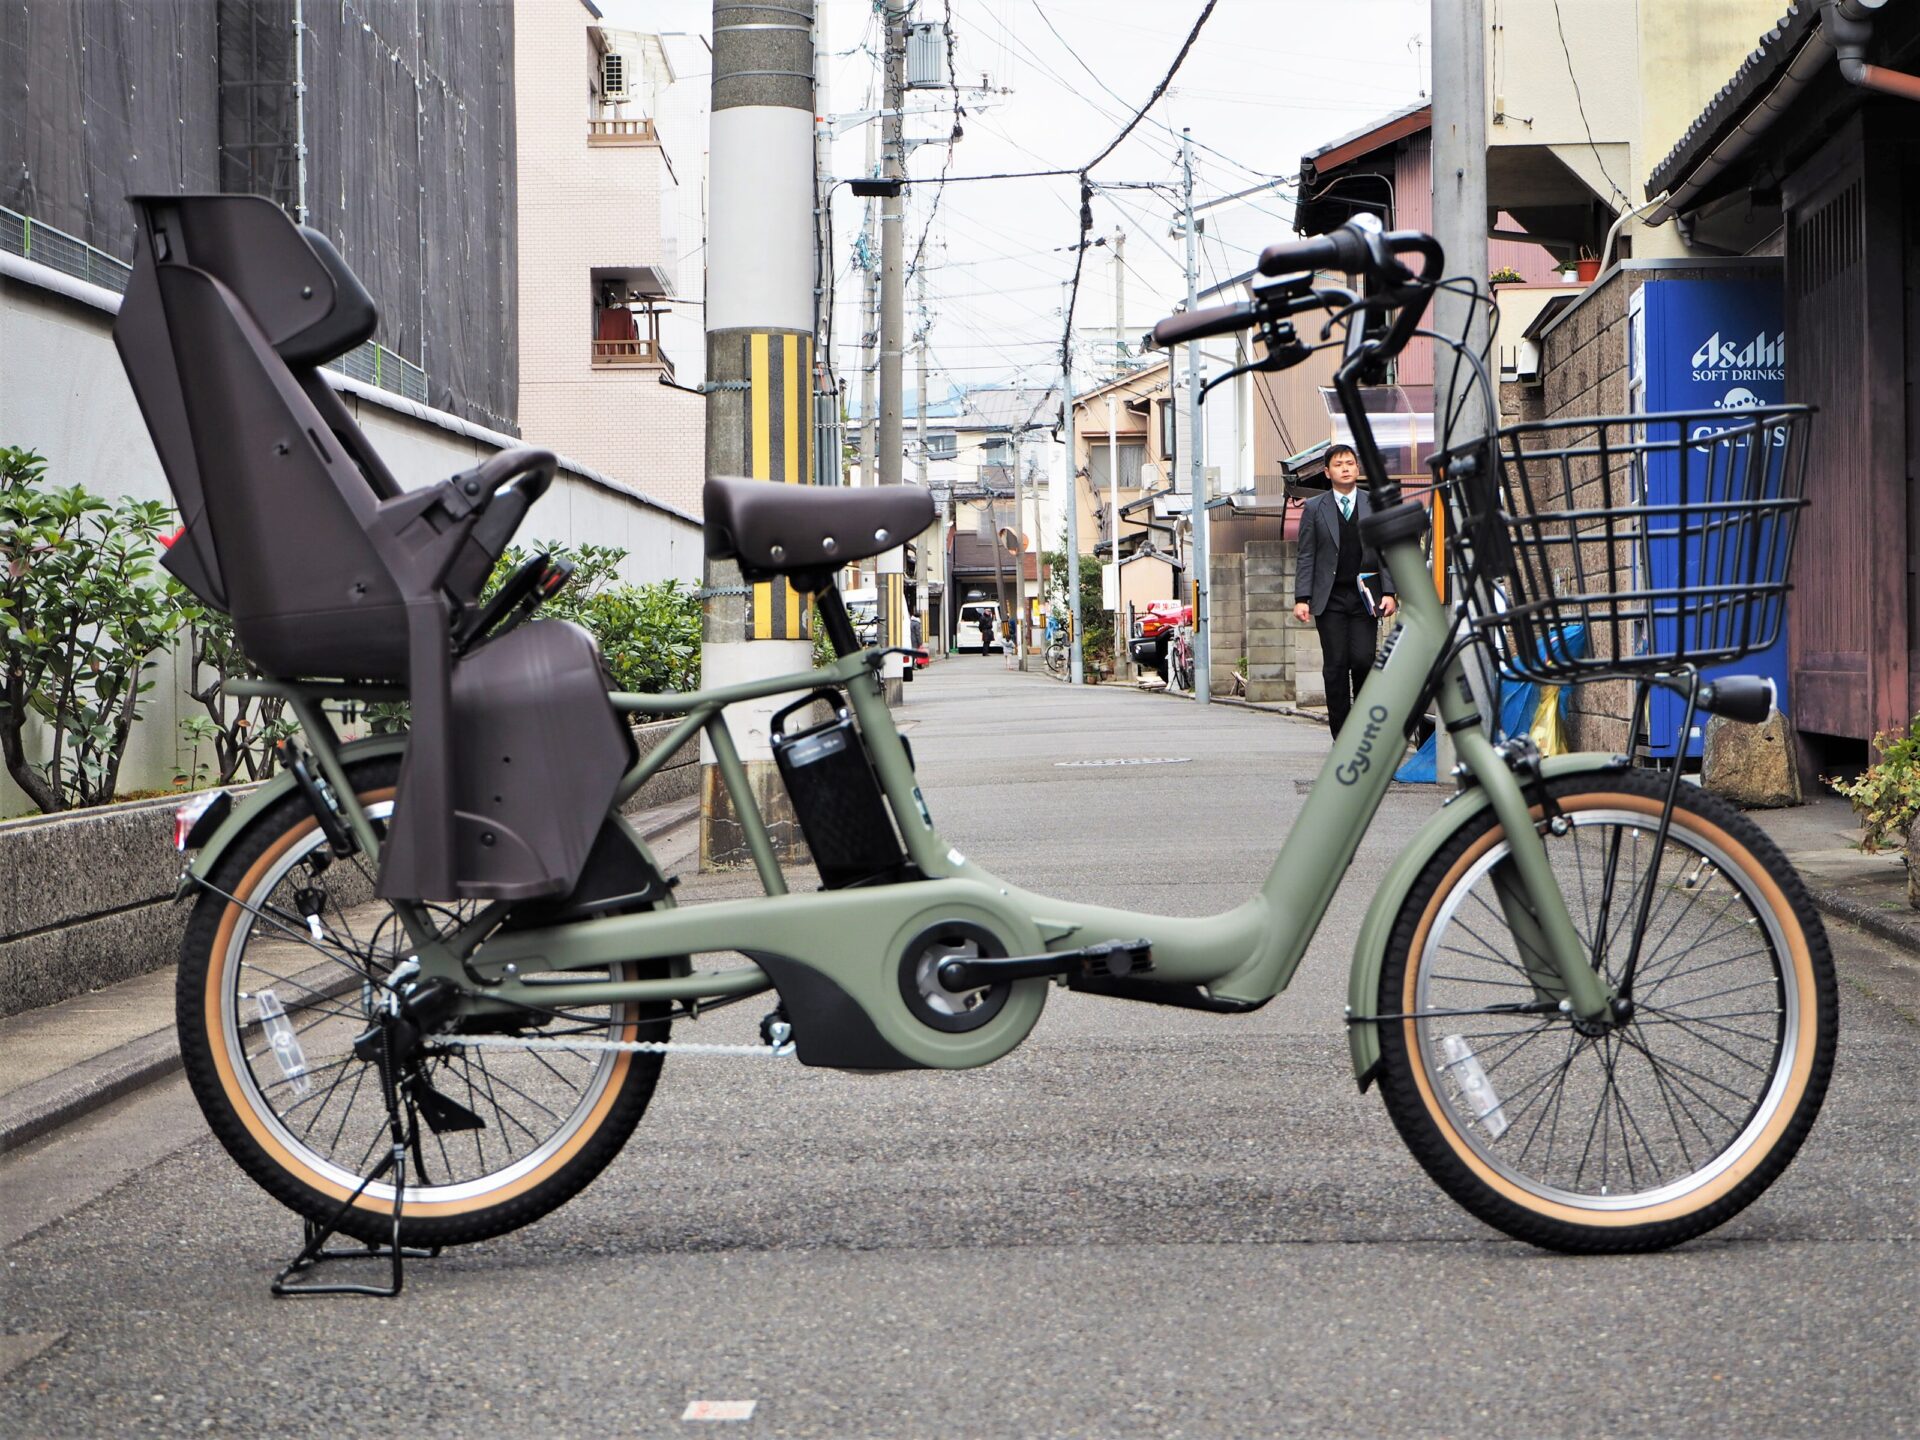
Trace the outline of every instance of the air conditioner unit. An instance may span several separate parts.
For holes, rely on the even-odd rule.
[[[629,98],[627,57],[617,52],[608,52],[601,57],[602,79],[602,98],[608,102],[626,102]]]

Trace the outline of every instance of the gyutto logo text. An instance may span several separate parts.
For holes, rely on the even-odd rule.
[[[1784,380],[1785,348],[1784,331],[1771,335],[1763,331],[1743,343],[1737,338],[1724,339],[1717,329],[1691,356],[1693,379],[1700,381],[1723,382],[1766,380]]]
[[[1335,769],[1335,778],[1341,785],[1352,786],[1370,770],[1372,753],[1390,713],[1385,707],[1377,704],[1370,707],[1357,751],[1350,760]]]

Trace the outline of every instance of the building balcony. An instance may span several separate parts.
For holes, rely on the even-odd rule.
[[[655,368],[665,370],[670,379],[673,372],[672,364],[657,340],[642,337],[592,341],[592,364],[594,368]]]
[[[658,146],[660,142],[652,118],[638,118],[634,119],[589,119],[588,144],[595,147],[639,146]]]

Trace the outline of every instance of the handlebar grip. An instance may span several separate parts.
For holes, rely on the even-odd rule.
[[[1263,249],[1257,263],[1258,272],[1269,277],[1301,271],[1328,269],[1350,274],[1365,271],[1369,263],[1368,249],[1364,236],[1345,226],[1324,234],[1297,241],[1278,243]]]
[[[1166,347],[1209,336],[1243,330],[1255,322],[1255,310],[1251,304],[1239,303],[1188,312],[1168,317],[1157,323],[1150,334],[1156,346]]]

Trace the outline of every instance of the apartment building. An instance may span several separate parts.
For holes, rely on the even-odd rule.
[[[516,0],[514,62],[518,156],[520,418],[523,432],[647,497],[697,514],[705,468],[705,404],[698,387],[703,376],[699,225],[685,228],[704,189],[706,129],[704,72],[681,79],[664,37],[608,28],[589,0]]]

